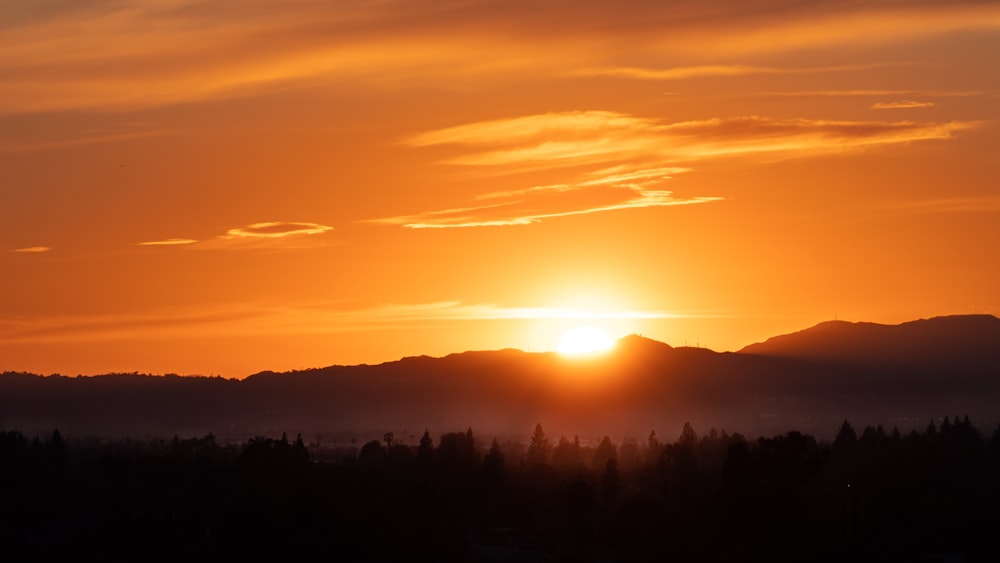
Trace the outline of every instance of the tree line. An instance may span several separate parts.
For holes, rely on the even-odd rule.
[[[25,555],[70,547],[121,556],[138,549],[179,556],[321,553],[347,560],[406,560],[430,554],[437,560],[660,561],[730,561],[764,558],[779,561],[936,560],[989,561],[1000,553],[995,531],[1000,523],[1000,428],[985,436],[967,417],[943,418],[908,434],[871,425],[858,430],[845,420],[833,441],[825,442],[796,431],[752,440],[713,429],[701,436],[687,423],[673,441],[652,432],[645,438],[582,444],[576,436],[549,437],[539,423],[524,443],[483,440],[471,429],[432,436],[428,430],[412,445],[389,433],[359,446],[330,451],[297,437],[256,437],[240,444],[221,444],[214,435],[166,440],[64,439],[58,430],[46,437],[29,437],[17,431],[0,431],[0,478],[8,488],[0,508],[0,555]]]

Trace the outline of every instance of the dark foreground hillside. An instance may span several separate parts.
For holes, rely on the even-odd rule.
[[[831,443],[794,431],[750,441],[737,434],[712,431],[701,437],[687,424],[676,440],[662,441],[654,432],[645,438],[583,444],[567,435],[556,439],[537,426],[525,444],[485,442],[470,429],[404,443],[388,432],[383,439],[336,450],[296,439],[259,437],[238,445],[222,445],[213,437],[150,441],[64,440],[58,432],[40,439],[14,431],[0,432],[0,477],[6,488],[0,508],[0,560],[47,559],[54,554],[99,555],[104,560],[187,558],[197,560],[308,557],[312,560],[364,561],[997,561],[1000,545],[1000,430],[983,437],[967,418],[943,419],[905,435],[876,426],[857,431],[845,422]]]

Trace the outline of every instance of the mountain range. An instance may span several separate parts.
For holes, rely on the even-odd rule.
[[[583,439],[625,435],[644,436],[652,429],[669,438],[687,421],[703,432],[713,427],[752,436],[798,430],[829,438],[845,418],[857,425],[878,424],[903,430],[926,427],[932,418],[969,415],[978,426],[991,430],[1000,420],[1000,319],[990,315],[961,315],[918,320],[897,325],[832,321],[723,354],[702,348],[676,347],[635,335],[623,337],[607,355],[583,359],[514,350],[457,353],[442,358],[412,357],[377,365],[337,366],[281,373],[261,372],[242,379],[124,374],[72,377],[7,372],[0,375],[0,428],[42,433],[57,428],[68,434],[115,437],[184,436],[209,433],[231,438],[301,432],[309,440],[345,441],[393,432],[406,441],[428,429],[437,433],[473,428],[478,434],[523,438],[540,422],[551,435],[578,434]]]

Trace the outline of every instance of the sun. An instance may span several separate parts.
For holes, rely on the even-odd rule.
[[[614,339],[604,330],[589,326],[571,328],[562,335],[557,346],[557,350],[560,354],[572,356],[595,355],[607,352],[614,346]]]

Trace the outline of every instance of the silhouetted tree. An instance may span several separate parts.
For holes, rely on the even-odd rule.
[[[484,472],[489,476],[496,476],[502,474],[504,469],[504,457],[499,443],[496,437],[494,437],[489,450],[483,461]]]
[[[618,454],[617,458],[619,463],[620,470],[627,472],[631,472],[638,468],[641,461],[640,450],[638,443],[635,437],[626,435],[618,449]]]
[[[46,460],[49,470],[55,473],[63,473],[67,467],[67,457],[66,446],[58,429],[55,429],[45,446],[45,454]]]
[[[730,501],[738,504],[746,502],[755,478],[750,446],[744,441],[734,443],[728,447],[728,454],[722,468],[723,486],[726,496]]]
[[[580,453],[579,437],[575,437],[573,441],[568,440],[566,436],[562,435],[556,447],[552,450],[551,463],[557,470],[565,472],[582,469],[582,463]]]
[[[531,437],[526,456],[526,462],[530,465],[547,465],[549,462],[551,447],[542,427],[538,422]]]
[[[611,506],[613,502],[617,499],[621,489],[621,478],[618,469],[618,463],[616,459],[612,457],[607,459],[604,465],[604,470],[601,476],[601,497],[605,506]]]
[[[360,460],[365,460],[372,461],[381,459],[384,455],[385,451],[380,441],[376,440],[371,440],[363,445],[358,456]]]
[[[448,471],[469,471],[477,466],[481,460],[471,428],[466,433],[458,432],[446,433],[440,438],[437,450],[437,460],[441,467]]]
[[[694,449],[697,445],[698,441],[698,437],[692,426],[689,422],[685,422],[683,426],[681,434],[678,440],[678,445],[684,448],[689,448]]]
[[[308,463],[310,458],[308,449],[307,448],[300,433],[298,433],[295,441],[292,445],[291,452],[291,458],[292,462],[300,465]]]
[[[678,443],[666,445],[663,454],[665,485],[664,492],[676,502],[680,502],[682,505],[690,503],[695,495],[698,479],[697,436],[690,423],[685,422]]]
[[[606,465],[609,460],[613,459],[617,461],[617,450],[614,444],[608,436],[604,436],[595,451],[591,462],[591,466],[596,473],[601,471]],[[615,468],[617,471],[617,462]]]
[[[645,453],[646,464],[649,466],[655,466],[657,463],[662,453],[662,445],[657,436],[655,430],[650,430],[650,432],[647,439]]]
[[[500,445],[496,437],[494,437],[487,453],[483,458],[482,465],[483,482],[488,495],[499,495],[501,492],[502,485],[505,480],[505,473],[506,469],[505,458]]]
[[[942,435],[948,435],[952,429],[952,425],[950,421],[948,416],[945,416],[943,420],[939,429]]]
[[[835,438],[834,443],[835,448],[851,447],[857,442],[857,435],[852,425],[845,419],[840,428]]]
[[[1000,422],[994,430],[989,440],[988,448],[992,455],[999,459],[1000,459]]]
[[[421,464],[428,464],[433,457],[434,452],[433,441],[428,430],[425,430],[419,442],[418,451],[418,459]]]
[[[883,427],[879,425],[873,428],[871,425],[865,427],[858,441],[861,447],[863,452],[871,453],[876,451],[884,445],[887,438]]]

